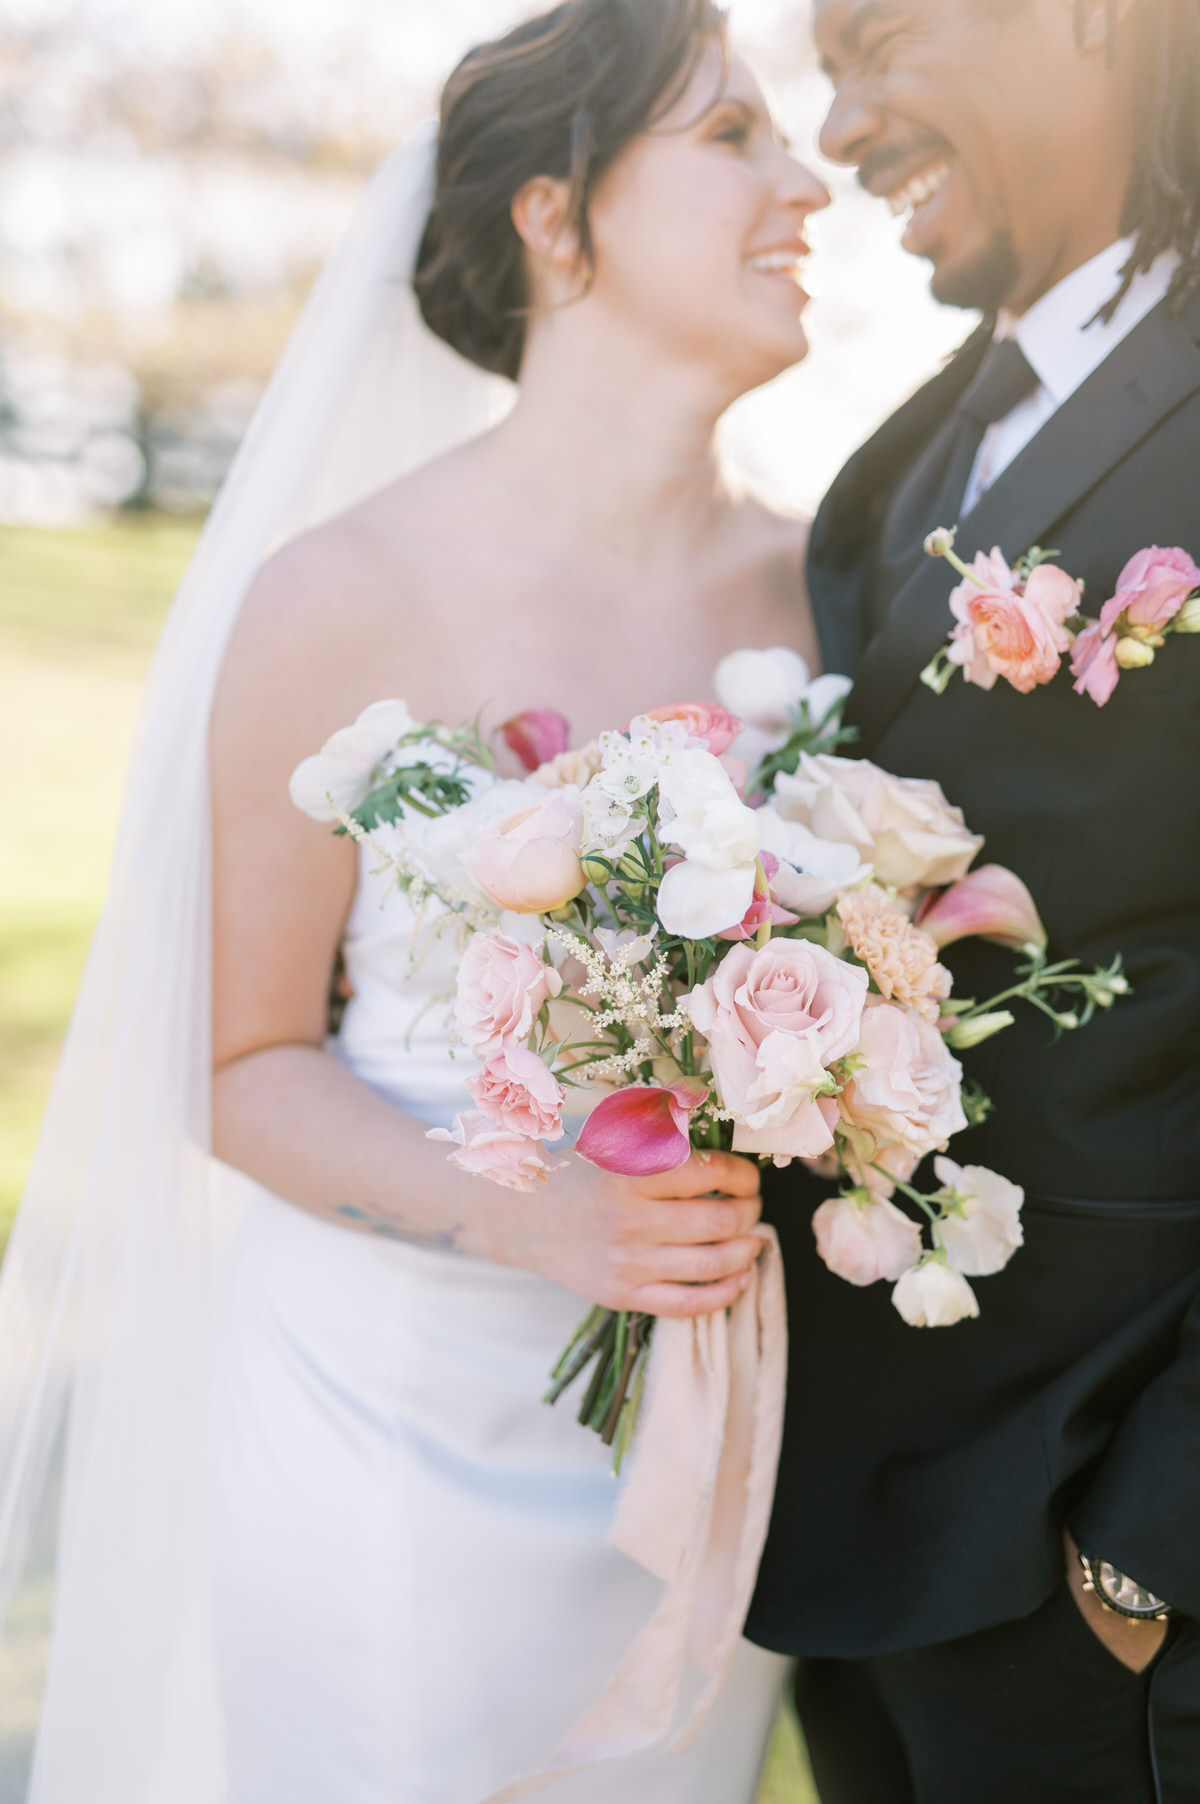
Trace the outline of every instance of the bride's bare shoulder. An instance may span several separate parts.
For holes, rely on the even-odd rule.
[[[333,729],[380,695],[381,680],[420,682],[436,649],[429,631],[429,597],[437,579],[439,552],[455,540],[455,475],[448,459],[414,473],[284,544],[266,560],[251,584],[232,637],[221,682],[217,708],[269,695],[273,709],[303,713],[308,722]]]

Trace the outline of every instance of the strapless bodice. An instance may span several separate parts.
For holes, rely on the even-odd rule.
[[[419,918],[379,855],[397,844],[394,830],[384,827],[373,834],[378,848],[359,848],[359,883],[343,937],[342,950],[350,998],[332,1049],[348,1068],[411,1114],[431,1125],[449,1126],[457,1112],[473,1106],[465,1082],[478,1063],[468,1049],[453,1042],[453,1006],[460,945],[456,923],[433,902],[423,906]]]

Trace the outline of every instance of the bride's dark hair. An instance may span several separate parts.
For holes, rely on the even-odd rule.
[[[570,182],[570,215],[585,261],[592,255],[589,209],[594,187],[628,144],[667,112],[687,87],[709,41],[723,32],[724,16],[713,0],[571,0],[470,52],[452,75],[443,92],[435,195],[418,259],[415,288],[424,318],[437,335],[482,368],[515,379],[522,363],[530,299],[525,248],[511,219],[512,202],[526,184],[539,175]]]

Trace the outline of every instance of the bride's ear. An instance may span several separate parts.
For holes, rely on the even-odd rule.
[[[511,211],[514,227],[528,250],[534,272],[542,270],[560,277],[578,279],[581,254],[580,235],[571,217],[571,187],[567,181],[539,175],[526,183],[513,199]]]

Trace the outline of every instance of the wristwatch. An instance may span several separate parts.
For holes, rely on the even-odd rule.
[[[1085,1576],[1083,1589],[1093,1593],[1103,1608],[1124,1618],[1141,1621],[1165,1621],[1172,1616],[1172,1607],[1147,1588],[1095,1553],[1081,1550],[1077,1554]]]

